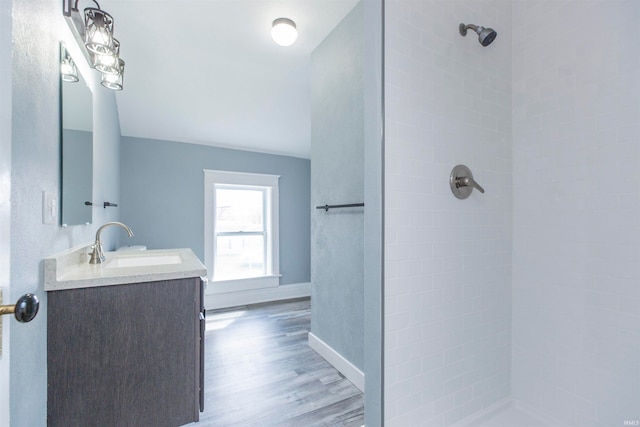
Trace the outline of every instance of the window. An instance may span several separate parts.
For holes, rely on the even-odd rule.
[[[223,280],[262,276],[266,275],[267,251],[267,235],[265,225],[266,188],[255,188],[239,186],[216,186],[215,191],[214,246],[214,280]]]
[[[205,261],[210,282],[208,293],[228,292],[279,286],[278,243],[278,176],[271,175],[205,170]]]

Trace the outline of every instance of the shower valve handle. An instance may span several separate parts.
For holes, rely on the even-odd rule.
[[[472,171],[466,165],[457,165],[452,169],[450,176],[450,188],[455,197],[459,199],[465,199],[470,196],[474,188],[480,192],[485,193],[485,189],[474,180]]]
[[[472,178],[474,177],[465,176],[467,177],[460,177],[456,180],[459,187],[466,187],[471,186],[475,188],[482,193],[485,193],[485,190]]]

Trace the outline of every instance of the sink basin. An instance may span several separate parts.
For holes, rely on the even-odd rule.
[[[92,242],[88,243],[58,253],[45,258],[45,291],[55,291],[117,285],[129,285],[137,283],[144,283],[187,278],[201,278],[207,275],[206,269],[190,248],[181,248],[157,249],[133,252],[123,251],[111,251],[105,253],[106,261],[101,264],[90,264],[88,255],[91,251]]]
[[[108,268],[137,267],[156,266],[163,265],[178,264],[182,263],[182,257],[178,254],[158,254],[156,255],[123,256],[118,256],[111,260],[106,266]]]

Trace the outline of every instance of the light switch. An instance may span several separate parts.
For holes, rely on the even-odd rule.
[[[43,224],[50,224],[52,225],[57,223],[58,211],[58,204],[57,197],[53,192],[43,191],[42,196],[42,220]]]

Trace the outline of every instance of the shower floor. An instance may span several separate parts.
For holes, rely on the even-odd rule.
[[[550,427],[549,425],[513,406],[499,412],[492,417],[474,425],[474,427]]]
[[[462,427],[554,427],[555,425],[544,421],[519,408],[514,403],[506,402],[493,410],[469,420],[459,426]]]

